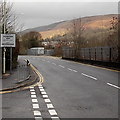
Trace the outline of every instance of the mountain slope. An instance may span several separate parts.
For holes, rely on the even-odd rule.
[[[69,31],[70,28],[71,30],[73,23],[74,20],[76,20],[78,22],[78,26],[79,24],[80,18],[77,19],[71,20],[70,20],[56,23],[44,26],[41,26],[36,28],[28,29],[22,32],[25,33],[31,31],[35,31],[40,32],[43,38],[43,39],[48,38],[49,38],[59,35],[63,35]],[[85,17],[81,18],[81,23],[83,27],[84,25],[85,30],[91,30],[106,29],[110,28],[110,21],[111,21],[113,17],[117,17],[117,14],[111,14],[109,15],[105,15],[93,16]]]

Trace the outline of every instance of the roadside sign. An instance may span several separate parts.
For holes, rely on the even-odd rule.
[[[15,34],[1,34],[1,47],[15,47],[15,40],[16,42]]]

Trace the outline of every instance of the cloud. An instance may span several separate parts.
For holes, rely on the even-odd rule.
[[[72,19],[86,16],[90,16],[106,14],[116,14],[118,11],[118,3],[116,2],[99,2],[101,3],[93,2],[72,2],[74,3],[68,2],[60,2],[62,3],[56,2],[36,2],[30,3],[26,2],[22,2],[20,3],[15,3],[14,5],[14,9],[15,9],[17,13],[24,13],[24,14],[19,16],[20,21],[22,21],[25,23],[25,27],[27,28],[39,26],[45,25],[56,22]]]

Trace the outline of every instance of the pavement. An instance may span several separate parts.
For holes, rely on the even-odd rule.
[[[18,68],[19,70],[18,66],[17,68],[12,70],[12,73],[11,73],[8,71],[6,71],[6,74],[3,74],[2,83],[2,89],[5,89],[14,87],[18,84],[15,84],[19,81],[20,81],[19,76],[19,72]],[[26,63],[22,64],[25,65],[25,64]],[[24,78],[23,79],[24,81]]]
[[[16,69],[13,69],[11,73],[8,71],[6,71],[6,74],[3,74],[2,83],[2,90],[1,89],[0,92],[3,91],[1,92],[3,93],[7,93],[12,92],[17,90],[15,89],[20,89],[16,91],[18,91],[22,90],[22,88],[29,86],[35,83],[36,82],[31,82],[36,79],[37,79],[37,76],[33,71],[30,66],[27,66],[26,62],[24,60],[20,60],[19,58],[19,62],[18,65]]]

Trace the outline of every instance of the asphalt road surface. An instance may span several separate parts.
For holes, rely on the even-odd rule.
[[[4,107],[6,107],[6,109],[4,109],[4,117],[11,118],[15,117],[18,118],[37,118],[41,119],[46,118],[54,118],[58,119],[65,118],[118,118],[119,113],[118,110],[118,92],[120,88],[118,85],[118,76],[119,72],[92,66],[65,60],[58,58],[43,56],[19,56],[19,59],[29,59],[32,64],[37,68],[44,78],[44,83],[40,86],[35,87],[31,87],[30,90],[21,91],[21,92],[14,93],[3,95],[4,103]]]

